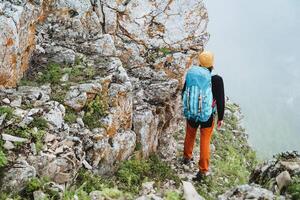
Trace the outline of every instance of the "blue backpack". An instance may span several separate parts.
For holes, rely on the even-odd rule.
[[[188,71],[186,77],[186,85],[185,90],[183,94],[184,115],[186,119],[191,120],[197,122],[204,122],[208,121],[213,111],[212,104],[213,100],[211,84],[211,74],[209,70],[205,68],[197,66],[192,66]]]

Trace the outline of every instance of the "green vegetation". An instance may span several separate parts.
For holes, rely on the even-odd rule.
[[[21,194],[27,199],[32,199],[33,195],[33,192],[38,190],[42,191],[47,195],[46,199],[57,200],[63,199],[64,200],[73,200],[76,194],[80,200],[90,200],[89,193],[93,191],[101,191],[101,194],[107,199],[116,199],[120,197],[127,199],[133,199],[132,195],[123,192],[114,187],[113,182],[109,182],[103,178],[94,174],[89,171],[81,169],[77,174],[77,178],[74,184],[68,187],[66,191],[62,195],[62,199],[59,194],[56,190],[51,189],[50,184],[49,185],[50,180],[46,177],[38,178],[33,178],[27,182],[25,191]]]
[[[13,109],[9,107],[1,106],[0,107],[0,116],[1,116],[6,113],[6,120],[9,120],[13,118]]]
[[[201,183],[197,184],[196,187],[198,191],[202,196],[208,200],[215,199],[218,195],[223,193],[235,185],[239,185],[246,184],[248,180],[251,170],[256,166],[257,160],[255,152],[248,146],[247,139],[243,137],[235,137],[231,130],[235,129],[243,131],[238,125],[238,120],[233,114],[233,117],[225,118],[225,125],[229,127],[222,131],[215,130],[213,135],[212,142],[216,148],[213,157],[212,155],[211,163],[213,171],[213,176],[209,177]]]
[[[183,199],[181,195],[177,192],[171,191],[169,191],[165,193],[165,198],[163,199],[168,200],[182,200]]]
[[[5,152],[3,149],[1,143],[0,146],[0,168],[1,168],[7,165],[8,162],[7,159]]]
[[[34,119],[30,124],[29,126],[33,128],[34,127],[36,127],[43,130],[47,128],[48,127],[47,122],[45,119],[39,116],[38,117],[34,117]]]
[[[77,116],[76,112],[72,109],[68,107],[66,107],[66,111],[64,119],[64,121],[71,124],[76,122]]]
[[[160,47],[159,52],[163,53],[164,56],[171,54],[173,52],[171,50],[165,47],[162,48],[161,49]]]
[[[76,181],[76,188],[77,188],[81,187],[82,189],[83,190],[89,193],[96,190],[103,190],[104,188],[108,188],[113,187],[113,183],[106,180],[101,177],[96,175],[89,171],[82,169],[78,172],[78,173]]]
[[[59,83],[61,78],[62,78],[62,69],[60,65],[55,63],[50,63],[47,67],[37,79],[36,81],[41,84],[48,83],[54,84],[58,84]]]
[[[147,160],[137,160],[135,159],[126,161],[121,164],[119,169],[116,174],[119,181],[121,185],[121,189],[131,192],[136,193],[138,192],[143,182],[153,180],[158,184],[162,182],[167,179],[175,181],[179,186],[180,180],[175,171],[172,170],[170,166],[166,163],[160,160],[158,156],[153,155]]]
[[[43,143],[43,139],[46,132],[43,130],[39,129],[36,131],[33,129],[29,127],[25,127],[25,128],[13,126],[14,127],[9,127],[4,130],[4,133],[28,139],[28,140],[32,140],[34,143],[35,141],[36,149],[38,152],[42,149]],[[43,126],[45,126],[44,121],[38,118],[36,119],[38,119],[36,123],[37,124]],[[16,148],[19,149],[21,146],[22,148],[23,143],[15,143]]]
[[[299,200],[300,198],[300,176],[296,176],[298,177],[293,177],[293,181],[292,182],[288,187],[286,191],[287,193],[291,195],[292,200]]]
[[[107,96],[105,95],[96,95],[96,97],[91,102],[87,103],[87,104],[84,109],[85,110],[85,114],[83,118],[84,123],[90,128],[92,129],[101,126],[99,120],[100,119],[105,116],[107,115],[108,108],[109,108]]]
[[[69,90],[70,86],[70,84],[63,84],[59,85],[53,85],[52,88],[51,99],[58,102],[62,104],[64,103],[64,100],[66,95]]]

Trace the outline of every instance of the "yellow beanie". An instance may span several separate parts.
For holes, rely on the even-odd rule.
[[[204,67],[208,68],[213,66],[214,64],[214,56],[212,52],[207,51],[203,51],[203,52],[199,54],[198,58],[199,60],[199,64],[203,67]]]

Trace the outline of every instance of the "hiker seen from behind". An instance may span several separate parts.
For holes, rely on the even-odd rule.
[[[199,66],[192,66],[187,72],[185,79],[185,83],[182,92],[184,115],[186,119],[186,132],[184,144],[184,151],[183,164],[189,164],[193,159],[193,149],[195,142],[197,130],[200,126],[200,150],[199,171],[193,181],[200,181],[204,178],[209,175],[210,151],[210,143],[214,127],[216,115],[217,115],[217,125],[220,129],[223,121],[225,104],[224,85],[222,77],[218,75],[211,75],[214,68],[214,56],[212,52],[204,51],[198,55],[198,62]]]

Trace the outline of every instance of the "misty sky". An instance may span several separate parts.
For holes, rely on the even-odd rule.
[[[250,142],[254,148],[258,150],[260,156],[270,156],[277,152],[288,150],[300,150],[300,0],[262,0],[205,0],[208,9],[210,21],[208,27],[211,37],[207,47],[215,53],[216,61],[215,67],[217,72],[223,76],[225,83],[226,95],[236,102],[241,105],[245,118],[244,122],[248,133],[250,137]]]

